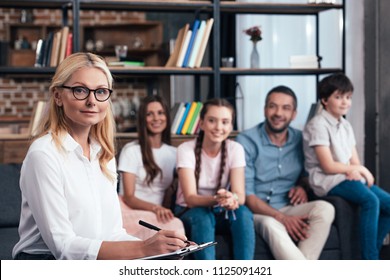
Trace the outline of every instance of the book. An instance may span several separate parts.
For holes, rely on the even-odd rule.
[[[294,56],[290,56],[289,63],[290,61],[290,67],[293,68],[319,68],[319,64],[320,58],[316,55],[292,55]]]
[[[192,135],[198,134],[200,130],[200,116],[198,116],[195,123],[193,128]]]
[[[188,45],[184,58],[182,67],[187,67],[188,65],[189,59],[192,51],[195,38],[198,31],[199,30],[200,20],[196,19],[194,22],[192,30],[192,34],[189,42]]]
[[[173,50],[165,66],[168,67],[172,67],[176,66],[177,61],[179,56],[180,51],[184,42],[186,33],[189,29],[189,24],[185,24],[178,32]]]
[[[170,119],[171,123],[171,127],[173,123],[178,111],[182,104],[180,103],[182,102],[176,102],[172,107],[170,110]]]
[[[185,106],[185,109],[182,117],[179,123],[179,125],[177,129],[176,134],[181,134],[181,131],[188,114],[189,110],[191,106],[191,102],[187,102]]]
[[[193,101],[194,102],[191,102],[190,108],[188,112],[187,116],[184,122],[181,132],[183,135],[187,134],[188,129],[192,119],[197,106],[197,102]]]
[[[42,66],[43,52],[43,45],[44,41],[43,39],[39,39],[37,43],[36,51],[35,62],[34,66],[36,67],[40,67]]]
[[[181,102],[178,110],[172,122],[171,129],[171,133],[175,135],[177,130],[185,110],[186,106],[187,105],[183,102]]]
[[[200,118],[200,111],[203,106],[203,103],[201,102],[197,102],[197,104],[193,117],[191,121],[188,129],[186,134],[191,135],[193,135],[195,131],[197,124]]]
[[[188,63],[188,67],[193,68],[195,64],[196,59],[199,52],[200,45],[204,35],[206,25],[206,21],[204,20],[203,19],[200,23],[200,25],[194,41],[194,43],[190,56]]]
[[[61,36],[59,52],[58,59],[58,64],[59,64],[64,60],[66,53],[67,39],[68,41],[69,28],[68,26],[64,26],[61,30]]]
[[[43,55],[43,59],[42,66],[45,67],[50,66],[50,61],[52,49],[53,39],[54,34],[51,32],[50,31],[46,39],[45,52]]]
[[[136,61],[110,61],[112,62],[108,62],[108,66],[115,66],[132,67],[141,67],[145,66],[145,64],[144,62]]]
[[[312,63],[307,62],[305,63],[294,63],[290,64],[290,68],[304,68],[315,69],[319,68],[319,66],[318,62],[310,62]]]
[[[170,253],[155,255],[142,258],[139,259],[143,260],[153,260],[174,259],[178,259],[187,255],[193,253],[197,251],[202,250],[211,246],[215,246],[218,242],[210,241],[212,242],[208,242],[201,244],[197,245],[197,244],[187,246],[187,247],[180,249]]]
[[[68,56],[72,54],[73,50],[73,34],[70,32],[69,32],[66,44],[65,59]]]
[[[56,67],[58,64],[58,59],[60,46],[61,38],[61,31],[57,31],[54,35],[53,40],[51,56],[50,61],[50,67]]]
[[[180,52],[178,56],[177,63],[176,62],[176,67],[182,67],[184,59],[188,46],[190,40],[192,35],[192,31],[190,30],[188,30],[185,35],[184,41],[181,47]]]
[[[207,20],[206,26],[202,40],[202,41],[199,48],[198,55],[196,58],[195,64],[194,67],[199,68],[202,63],[205,51],[206,51],[207,44],[209,40],[212,28],[214,23],[214,19],[212,18],[211,18]]]
[[[30,136],[36,136],[37,132],[42,116],[44,115],[45,109],[47,102],[45,101],[38,101],[38,102],[34,104],[33,112],[31,118],[29,125],[28,131]]]
[[[295,63],[310,62],[318,62],[318,56],[316,55],[292,55],[289,60],[290,60],[291,63]]]

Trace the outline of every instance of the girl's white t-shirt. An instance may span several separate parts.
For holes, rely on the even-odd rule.
[[[175,169],[176,157],[176,148],[170,145],[164,144],[159,148],[153,148],[152,150],[154,159],[157,165],[161,168],[163,176],[157,176],[150,185],[145,184],[146,175],[146,171],[143,164],[140,146],[137,141],[135,141],[125,145],[122,149],[119,159],[118,170],[122,172],[128,172],[136,175],[135,197],[156,204],[161,205],[163,200],[165,191],[172,182]],[[120,180],[120,194],[123,194],[123,180]]]
[[[214,195],[216,193],[220,169],[221,155],[221,151],[214,157],[208,156],[202,149],[201,156],[201,168],[198,186],[198,194],[206,196]],[[246,166],[244,149],[243,149],[242,145],[234,141],[227,139],[226,144],[227,153],[226,154],[226,162],[221,184],[222,188],[227,188],[229,183],[229,175],[231,169]],[[195,170],[195,163],[196,163],[194,150],[196,142],[196,139],[180,144],[177,151],[177,168],[189,168]],[[186,207],[187,205],[185,202],[182,187],[179,182],[179,186],[177,195],[176,204]]]

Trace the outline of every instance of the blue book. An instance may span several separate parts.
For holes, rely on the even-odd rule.
[[[187,67],[193,47],[197,32],[198,32],[200,23],[200,20],[196,19],[193,25],[191,38],[190,39],[186,53],[184,59],[182,67]]]
[[[189,110],[191,106],[192,102],[187,102],[186,105],[185,110],[182,117],[180,121],[180,123],[176,132],[176,134],[181,134],[181,131],[188,114]]]

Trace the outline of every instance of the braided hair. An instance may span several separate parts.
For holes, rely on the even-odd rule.
[[[204,131],[201,129],[196,140],[195,149],[194,147],[195,159],[196,162],[195,167],[195,171],[196,187],[198,188],[201,169],[201,156],[202,146],[204,138]],[[233,122],[235,115],[233,106],[225,99],[215,98],[216,99],[211,99],[205,102],[200,113],[200,120],[204,120],[205,115],[206,115],[208,110],[210,106],[225,107],[231,110],[232,116],[232,122]],[[226,153],[227,155],[226,146],[226,139],[221,144],[221,158],[220,169],[218,177],[217,191],[223,187],[221,185],[225,167],[226,163]]]

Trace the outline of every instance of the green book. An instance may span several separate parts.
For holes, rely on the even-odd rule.
[[[141,67],[145,66],[145,64],[144,62],[136,61],[120,61],[118,62],[114,61],[107,64],[110,66],[115,66],[132,67]]]
[[[200,111],[203,105],[202,102],[197,102],[197,107],[196,105],[195,111],[192,118],[187,131],[186,134],[190,135],[194,133],[193,132],[194,125],[196,122],[197,118],[199,118]]]

